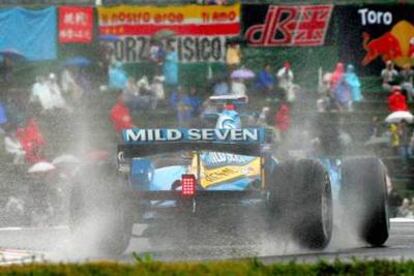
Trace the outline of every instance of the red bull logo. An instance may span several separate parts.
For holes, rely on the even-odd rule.
[[[396,64],[401,67],[408,63],[411,63],[411,59],[414,55],[414,26],[407,21],[403,20],[396,23],[390,31],[385,33],[382,36],[372,39],[368,33],[363,33],[363,48],[365,49],[366,53],[361,63],[365,66],[378,58],[382,58],[383,61],[392,60]]]

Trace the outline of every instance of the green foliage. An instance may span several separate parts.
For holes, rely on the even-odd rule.
[[[148,263],[153,262],[153,258],[151,254],[150,253],[138,254],[135,252],[133,252],[132,255],[136,262],[140,264],[144,263]]]
[[[321,261],[315,264],[311,264],[290,262],[277,263],[265,265],[257,259],[241,261],[189,262],[185,262],[167,263],[155,261],[148,255],[140,257],[136,253],[134,256],[137,262],[133,264],[128,264],[109,262],[100,262],[80,264],[28,264],[22,265],[0,266],[0,275],[113,275],[410,275],[414,274],[414,261],[391,261],[379,260],[363,261],[354,259],[350,262],[342,262],[338,260],[331,262]]]

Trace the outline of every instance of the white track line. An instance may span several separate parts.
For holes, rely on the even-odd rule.
[[[402,218],[398,217],[400,218],[391,218],[390,221],[393,222],[414,222],[414,219],[412,218],[406,218],[400,217]]]

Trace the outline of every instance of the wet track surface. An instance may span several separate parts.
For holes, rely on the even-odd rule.
[[[5,263],[26,261],[34,258],[38,260],[61,261],[79,261],[101,259],[109,259],[125,261],[133,261],[133,252],[140,254],[149,253],[156,259],[169,261],[176,260],[199,260],[236,259],[257,256],[265,263],[269,263],[283,261],[314,262],[322,259],[330,261],[337,259],[350,260],[355,257],[362,259],[390,259],[394,260],[409,259],[414,259],[414,220],[406,220],[398,219],[391,222],[391,234],[385,246],[380,248],[363,247],[364,245],[338,238],[334,238],[328,248],[323,251],[308,251],[300,249],[283,240],[263,243],[258,247],[253,247],[240,245],[226,246],[216,246],[202,245],[190,247],[185,249],[175,248],[151,248],[147,239],[140,236],[145,227],[144,225],[135,225],[133,237],[125,254],[120,257],[91,255],[74,250],[68,237],[69,233],[68,227],[40,228],[0,228],[0,259]]]

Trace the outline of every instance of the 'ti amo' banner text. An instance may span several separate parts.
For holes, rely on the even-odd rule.
[[[129,6],[125,5],[114,7],[98,7],[99,21],[99,30],[101,35],[112,35],[121,37],[119,41],[114,42],[114,53],[116,58],[126,62],[139,62],[145,59],[148,51],[151,38],[161,31],[168,31],[175,34],[173,39],[169,40],[176,48],[181,62],[223,62],[225,55],[225,42],[227,37],[238,36],[240,31],[240,4],[226,6],[213,6],[193,5],[160,7],[152,6]]]

